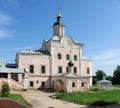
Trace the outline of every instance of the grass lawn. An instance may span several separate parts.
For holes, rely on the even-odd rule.
[[[113,87],[115,87],[120,88],[120,85],[113,85]]]
[[[120,103],[120,90],[109,90],[111,91],[106,91],[90,92],[86,92],[70,93],[58,93],[55,95],[57,99],[65,100],[67,101],[76,103],[81,104],[91,105],[98,106],[102,106],[115,103]]]
[[[10,95],[6,98],[10,98],[15,100],[23,104],[25,104],[31,106],[20,94],[8,94]],[[1,98],[1,94],[0,92],[0,96]]]

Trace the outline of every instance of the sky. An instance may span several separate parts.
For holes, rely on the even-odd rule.
[[[76,40],[84,45],[83,51],[83,55],[93,61],[93,75],[98,70],[102,70],[108,75],[112,75],[117,65],[120,65],[120,9],[120,0],[0,0],[0,61],[4,63],[14,63],[15,61],[16,53],[22,51],[26,49],[39,49],[42,45],[42,41],[50,39],[53,35],[53,31],[52,27],[55,21],[56,23],[56,18],[58,11],[59,6],[60,8],[60,12],[62,15],[62,21],[66,26],[66,35],[72,37]]]

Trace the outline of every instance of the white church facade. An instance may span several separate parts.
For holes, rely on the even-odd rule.
[[[48,89],[50,88],[60,92],[63,91],[67,92],[80,91],[85,91],[89,90],[89,87],[92,86],[92,61],[83,57],[83,53],[82,52],[83,48],[83,44],[77,42],[72,38],[68,36],[66,36],[65,31],[65,25],[61,21],[62,16],[59,12],[57,16],[57,20],[53,25],[53,36],[48,40],[44,40],[42,44],[42,47],[38,50],[34,50],[28,49],[23,51],[16,54],[16,63],[14,69],[13,67],[8,65],[4,66],[0,66],[0,73],[3,77],[7,74],[6,78],[10,80],[10,79],[14,80],[22,85],[24,89],[34,88],[39,89]],[[4,68],[9,71],[5,72]],[[19,70],[21,69],[22,71]]]

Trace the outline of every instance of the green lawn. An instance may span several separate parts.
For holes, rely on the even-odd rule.
[[[120,88],[120,85],[113,85],[113,87],[115,87]]]
[[[115,103],[120,103],[120,90],[109,90],[111,91],[106,91],[90,92],[86,92],[70,93],[58,93],[55,95],[57,99],[60,99],[76,103],[81,104],[93,105],[98,106],[102,106]]]

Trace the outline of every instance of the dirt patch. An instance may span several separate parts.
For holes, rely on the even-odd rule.
[[[31,107],[24,105],[12,99],[4,98],[0,98],[0,108],[31,108]]]

